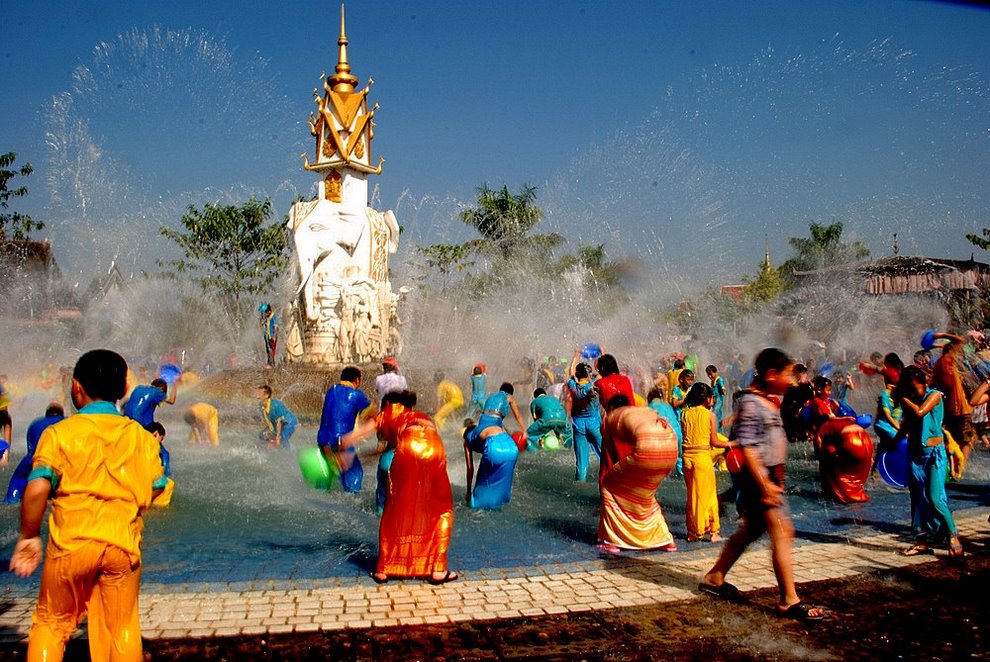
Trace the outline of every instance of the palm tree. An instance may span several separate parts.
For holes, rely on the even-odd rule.
[[[780,273],[789,284],[793,284],[795,272],[812,271],[829,266],[849,263],[869,256],[869,250],[862,241],[842,242],[843,224],[839,221],[833,221],[830,225],[825,225],[815,222],[810,223],[811,238],[793,237],[788,240],[796,254],[780,266]]]
[[[488,252],[503,260],[531,257],[548,259],[553,250],[565,242],[563,237],[555,233],[532,235],[528,233],[542,220],[542,212],[536,204],[536,187],[524,185],[519,194],[512,194],[505,185],[497,191],[485,185],[477,189],[478,197],[476,206],[461,211],[459,215],[460,220],[478,231],[483,238],[469,243],[473,249]]]

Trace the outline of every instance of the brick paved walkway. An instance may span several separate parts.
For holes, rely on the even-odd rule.
[[[394,581],[378,586],[369,579],[333,579],[298,582],[269,582],[266,587],[241,584],[220,584],[197,587],[145,584],[141,594],[142,633],[148,640],[318,631],[536,616],[670,602],[694,597],[699,579],[717,554],[717,547],[684,553],[618,556],[561,567],[529,567],[470,574],[453,583],[436,587],[420,581]],[[816,535],[814,542],[800,541],[795,551],[795,573],[798,582],[836,578],[931,561],[932,556],[904,557],[897,554],[906,544],[899,534],[864,529],[839,536]],[[0,645],[25,639],[35,598],[34,590],[0,588]],[[775,585],[765,541],[743,557],[731,573],[731,581],[744,591]],[[988,508],[972,508],[955,513],[963,538],[986,538]]]

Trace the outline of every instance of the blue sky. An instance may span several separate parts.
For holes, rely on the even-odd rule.
[[[973,6],[934,2],[516,2],[381,2],[366,0],[346,6],[350,61],[361,82],[375,78],[371,97],[380,103],[374,150],[387,158],[375,205],[397,211],[406,246],[465,240],[469,235],[454,217],[480,184],[536,185],[546,227],[570,237],[570,245],[605,242],[611,255],[635,260],[679,294],[755,271],[767,241],[776,260],[788,257],[787,237],[806,235],[810,220],[843,220],[850,235],[866,242],[877,257],[888,254],[896,231],[902,253],[963,258],[974,250],[963,236],[990,224],[990,12]],[[146,269],[169,249],[156,238],[159,225],[175,223],[187,205],[271,195],[281,215],[297,191],[308,195],[314,178],[301,167],[300,153],[314,149],[305,122],[313,107],[311,91],[336,62],[339,4],[302,2],[47,2],[6,0],[0,13],[0,75],[5,85],[0,147],[35,165],[28,199],[16,207],[48,222],[61,266],[86,281],[111,261]]]

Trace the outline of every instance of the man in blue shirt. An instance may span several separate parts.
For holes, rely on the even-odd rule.
[[[169,385],[164,379],[156,378],[148,385],[137,386],[132,392],[123,409],[123,414],[139,423],[143,427],[155,421],[154,412],[161,403],[174,404],[176,397],[176,389],[172,388],[171,394],[168,393]]]
[[[44,417],[40,417],[34,420],[29,426],[26,433],[26,445],[27,453],[20,462],[11,477],[4,503],[9,504],[20,503],[32,468],[34,453],[41,436],[45,429],[65,418],[63,408],[59,403],[53,402],[47,408]]]
[[[359,389],[361,378],[361,372],[357,367],[348,366],[341,371],[339,383],[330,388],[326,393],[320,426],[317,437],[318,446],[330,462],[336,462],[342,467],[340,478],[345,491],[356,493],[361,490],[363,478],[363,469],[353,446],[341,451],[339,445],[341,436],[354,430],[358,416],[363,412],[374,413],[369,398]]]

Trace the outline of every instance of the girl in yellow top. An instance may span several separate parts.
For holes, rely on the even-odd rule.
[[[731,444],[718,438],[716,414],[711,410],[714,403],[714,393],[708,384],[695,382],[685,398],[680,416],[683,433],[683,468],[687,490],[686,519],[687,539],[690,543],[708,535],[713,543],[721,541],[718,508],[716,478],[711,452],[713,448],[729,448]]]

